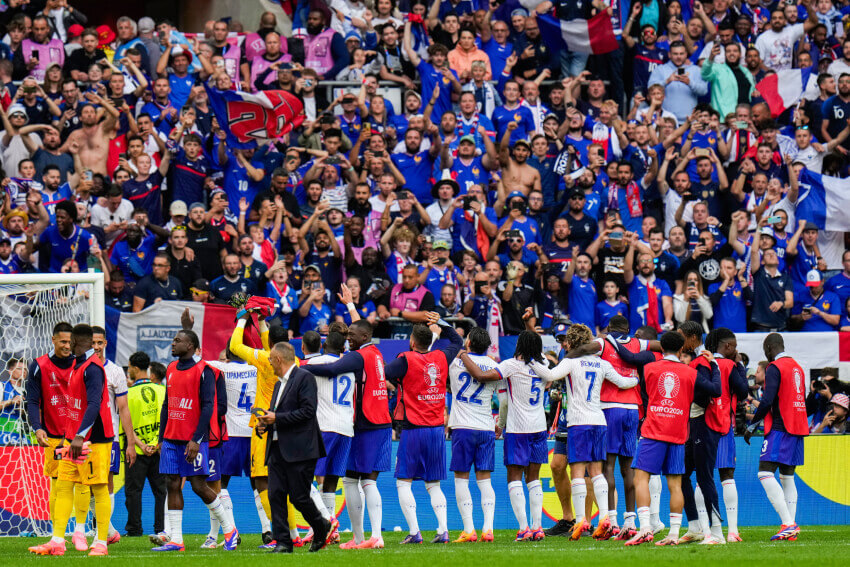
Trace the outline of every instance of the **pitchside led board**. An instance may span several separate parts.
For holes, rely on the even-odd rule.
[[[850,436],[829,435],[808,437],[805,448],[806,465],[799,467],[797,521],[801,525],[837,525],[850,523],[850,485],[846,481],[846,456],[850,450]],[[14,536],[31,531],[34,521],[45,531],[49,525],[47,507],[47,482],[41,475],[41,448],[31,447],[0,448],[0,470],[5,481],[0,484],[0,534]],[[737,438],[737,461],[736,478],[739,496],[739,522],[740,526],[775,525],[776,517],[757,478],[758,460],[762,439],[757,437],[752,439],[752,445],[745,444],[742,438]],[[246,534],[260,531],[253,494],[247,478],[233,478],[229,486],[237,527]],[[495,529],[516,529],[508,497],[506,471],[503,465],[502,441],[496,441],[496,470],[493,474],[493,486],[497,496]],[[383,530],[389,531],[406,525],[396,497],[395,481],[391,472],[380,475],[377,483],[384,501]],[[184,533],[207,533],[209,526],[209,513],[192,494],[187,494],[184,515]],[[548,465],[540,469],[544,493],[545,528],[562,516]],[[425,512],[419,516],[423,530],[436,529],[424,483],[414,483],[414,491],[419,509]],[[38,484],[33,491],[44,496],[43,502],[28,502],[22,496],[20,483],[8,481],[20,477],[19,463],[27,463],[29,470],[25,477]],[[126,521],[123,486],[124,476],[123,471],[115,477],[116,497],[113,524],[122,532]],[[450,475],[442,484],[449,506],[449,529],[456,531],[461,529],[462,523],[454,501],[454,485]],[[143,499],[143,526],[150,531],[153,525],[153,498],[146,489]],[[343,530],[351,528],[345,507],[341,483],[336,498],[336,512]],[[668,495],[665,487],[661,506],[663,522],[667,523]],[[474,519],[477,526],[482,524],[481,507],[476,505]],[[472,482],[473,502],[478,502],[477,488]],[[619,472],[617,478],[618,494],[623,495]],[[618,509],[623,512],[625,503],[620,495]],[[306,524],[299,514],[298,524],[306,529]],[[450,454],[450,442],[446,442],[447,462]],[[393,443],[393,464],[397,446]]]

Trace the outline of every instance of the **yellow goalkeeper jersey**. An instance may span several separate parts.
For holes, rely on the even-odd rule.
[[[238,325],[234,330],[229,343],[229,350],[247,363],[256,367],[258,371],[257,382],[257,395],[253,406],[265,409],[270,408],[273,391],[278,379],[269,360],[269,333],[268,328],[260,334],[263,349],[254,349],[244,344],[244,328]],[[249,424],[252,428],[255,424],[256,418],[252,414]]]

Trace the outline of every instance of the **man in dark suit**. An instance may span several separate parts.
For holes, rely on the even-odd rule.
[[[326,546],[331,534],[331,524],[323,518],[310,497],[310,488],[317,460],[326,455],[316,415],[317,405],[317,384],[313,375],[297,366],[293,347],[287,343],[277,343],[270,352],[269,361],[280,379],[273,392],[271,406],[268,412],[258,417],[258,433],[271,432],[265,457],[269,472],[269,495],[272,511],[272,532],[277,543],[272,553],[292,553],[293,545],[289,533],[286,510],[286,497],[313,528],[314,536],[309,552],[317,551]]]

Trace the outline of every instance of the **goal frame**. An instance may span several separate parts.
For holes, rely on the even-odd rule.
[[[105,279],[103,273],[91,271],[83,273],[35,273],[13,274],[0,274],[0,285],[53,284],[63,284],[67,285],[80,284],[92,284],[92,292],[89,304],[90,325],[105,328]]]

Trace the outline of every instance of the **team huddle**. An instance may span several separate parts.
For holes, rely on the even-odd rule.
[[[450,391],[451,469],[463,528],[455,542],[492,541],[496,496],[491,483],[497,433],[502,432],[510,502],[519,527],[515,541],[540,540],[549,535],[567,535],[574,541],[589,533],[597,540],[618,539],[631,546],[650,542],[665,527],[660,518],[661,475],[666,476],[670,497],[669,533],[655,545],[739,542],[735,480],[734,410],[748,388],[733,332],[719,327],[704,337],[698,324],[662,334],[660,341],[644,326],[630,338],[627,319],[612,317],[606,338],[594,339],[588,327],[576,323],[558,335],[562,348],[557,365],[545,363],[541,336],[527,331],[519,335],[514,357],[498,363],[486,355],[491,341],[486,331],[474,327],[464,340],[436,316],[412,327],[410,350],[387,362],[372,340],[372,325],[353,314],[351,326],[334,322],[324,342],[315,331],[303,334],[303,359],[298,362],[283,327],[268,327],[261,313],[257,323],[261,349],[246,345],[245,331],[253,315],[243,311],[220,361],[204,361],[190,321],[175,335],[163,393],[152,402],[160,405],[158,437],[144,439],[134,432],[123,369],[105,358],[105,333],[102,328],[60,323],[53,330],[53,351],[32,362],[27,385],[27,410],[39,444],[44,447],[44,474],[51,479],[49,505],[54,537],[29,551],[42,555],[65,555],[65,531],[73,511],[76,521],[71,541],[77,550],[103,556],[121,537],[110,522],[114,501],[111,476],[120,465],[119,427],[127,435],[126,464],[156,453],[167,487],[163,529],[151,537],[157,552],[183,551],[183,488],[186,482],[210,510],[210,532],[202,547],[234,550],[241,543],[227,486],[232,476],[250,476],[263,533],[263,547],[272,550],[310,545],[311,552],[335,542],[343,549],[382,548],[382,499],[376,478],[391,469],[393,419],[402,425],[395,466],[398,501],[410,531],[401,544],[423,543],[411,483],[424,480],[438,524],[434,543],[449,543],[447,502],[440,483],[446,479],[445,411]],[[808,432],[802,369],[785,351],[781,335],[769,334],[763,343],[768,365],[764,398],[747,430],[746,442],[763,420],[765,433],[758,476],[782,523],[773,540],[797,539],[795,467],[803,463],[803,439]],[[268,464],[274,411],[293,372],[282,361],[295,361],[315,384],[317,404],[298,409],[318,421],[323,448],[308,495],[269,489],[270,474],[278,487],[288,473]],[[564,516],[557,524],[544,531],[540,466],[549,461],[544,396],[546,387],[562,392],[551,470]],[[341,543],[336,515],[336,491],[341,478],[353,538]],[[303,539],[295,524],[295,511],[314,508],[321,517]],[[473,501],[468,481],[474,466],[484,520],[479,533],[473,523]],[[613,474],[618,461],[624,483],[625,515],[619,524]],[[724,538],[714,469],[719,468],[729,533]],[[94,511],[96,534],[90,548],[84,528],[90,507]],[[140,352],[130,358],[130,371],[147,370],[147,356]],[[599,507],[597,527],[590,526],[592,501]],[[499,416],[495,424],[490,401],[499,399]],[[688,520],[688,532],[680,536],[683,508]],[[367,539],[363,521],[368,510],[371,532]],[[391,414],[389,390],[395,390],[396,404]],[[697,488],[689,479],[696,472]]]

